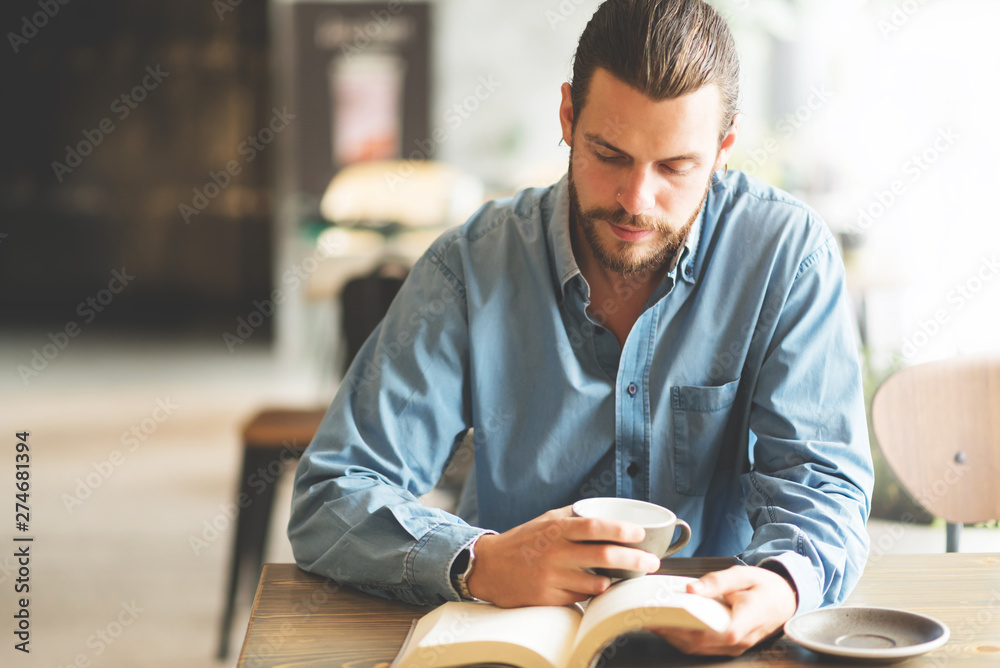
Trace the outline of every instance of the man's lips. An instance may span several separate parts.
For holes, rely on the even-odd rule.
[[[618,238],[625,241],[634,242],[642,241],[647,239],[654,234],[654,230],[639,230],[622,227],[608,222],[608,224],[611,230]]]

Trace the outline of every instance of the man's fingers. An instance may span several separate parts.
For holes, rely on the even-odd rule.
[[[572,505],[566,506],[548,511],[539,517],[562,518],[573,517]]]
[[[564,537],[568,540],[576,542],[598,542],[637,543],[645,538],[645,530],[640,526],[631,522],[592,518],[570,517],[563,520]]]
[[[588,600],[591,596],[587,594],[559,589],[545,589],[534,598],[532,603],[526,605],[559,606],[563,606],[581,602]],[[497,607],[504,608],[514,608],[523,607],[527,604],[518,601],[514,601],[503,599],[493,602]]]
[[[657,628],[652,630],[677,649],[687,654],[710,656],[739,656],[764,638],[768,634],[756,633],[741,637],[734,637],[730,631],[721,634],[710,631],[703,631],[683,630],[668,628]]]
[[[794,611],[794,606],[783,605],[785,594],[790,593],[783,578],[768,571],[752,567],[738,566],[709,574],[689,586],[688,592],[722,598],[733,608],[730,626],[721,634],[707,632],[703,634],[660,632],[662,636],[684,652],[698,654],[722,654],[736,656],[768,637],[786,621]]]
[[[552,586],[581,597],[577,600],[582,600],[602,593],[607,590],[611,583],[611,578],[604,576],[590,573],[580,570],[568,570],[562,572],[551,582]]]
[[[736,566],[720,571],[715,571],[707,574],[698,580],[689,584],[688,592],[710,597],[716,597],[720,596],[727,597],[734,592],[748,589],[755,584],[751,567]]]
[[[574,567],[581,569],[588,568],[611,568],[647,572],[654,572],[660,568],[660,560],[654,555],[635,548],[627,547],[627,544],[639,542],[646,536],[642,526],[629,522],[603,519],[574,517],[560,517],[561,538],[573,543],[572,548],[568,554]]]
[[[689,585],[688,592],[712,598],[722,598],[733,609],[730,625],[725,633],[726,639],[721,640],[719,644],[728,644],[739,641],[749,635],[759,623],[753,605],[746,605],[748,599],[752,600],[752,587],[756,584],[755,571],[752,567],[738,566],[710,573]]]
[[[726,644],[719,634],[709,631],[698,631],[667,628],[657,628],[652,630],[678,650],[687,654],[709,656],[737,656],[744,651],[737,646]]]
[[[584,568],[611,568],[647,572],[654,572],[660,568],[660,559],[650,553],[634,548],[613,544],[588,544],[580,545],[574,556],[579,559],[579,565]]]

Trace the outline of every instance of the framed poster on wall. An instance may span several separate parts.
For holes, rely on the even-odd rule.
[[[295,180],[292,189],[301,202],[318,202],[334,174],[344,166],[365,160],[401,158],[409,153],[407,147],[426,139],[429,132],[430,68],[430,5],[426,3],[379,2],[305,2],[292,4],[292,44],[284,46],[292,51],[293,98],[298,116],[293,152]]]

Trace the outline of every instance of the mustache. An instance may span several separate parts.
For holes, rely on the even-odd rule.
[[[665,225],[657,217],[645,215],[633,215],[621,208],[613,209],[597,207],[583,212],[588,220],[602,220],[618,226],[644,231],[669,231],[669,227]]]

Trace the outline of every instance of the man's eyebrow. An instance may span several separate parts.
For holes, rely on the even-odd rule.
[[[627,152],[615,146],[598,135],[590,133],[584,133],[584,138],[588,141],[625,156],[631,157]],[[657,161],[658,162],[692,161],[699,162],[702,156],[698,153],[689,153],[662,159]]]

